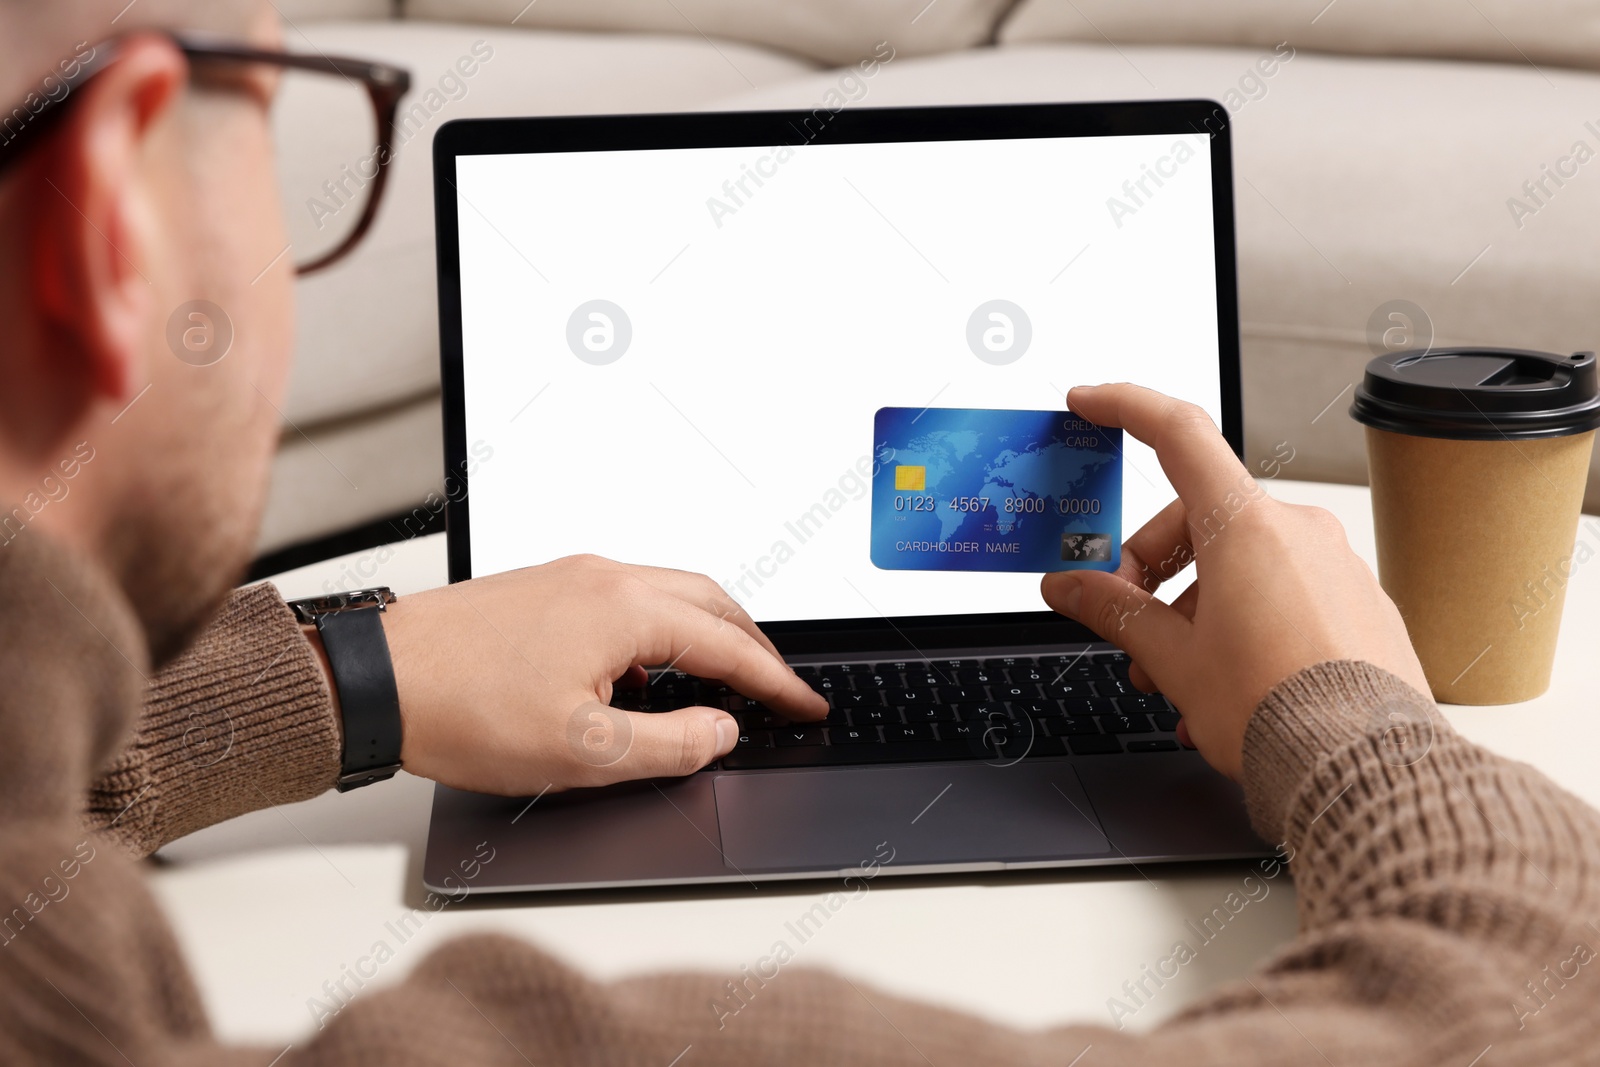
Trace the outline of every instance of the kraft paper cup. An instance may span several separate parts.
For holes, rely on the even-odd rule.
[[[1456,348],[1391,353],[1369,361],[1349,413],[1365,426],[1380,583],[1398,606],[1436,700],[1456,704],[1506,704],[1532,699],[1548,689],[1565,595],[1575,561],[1575,538],[1596,429],[1600,429],[1600,377],[1592,351],[1567,356],[1511,349]]]
[[[1454,440],[1406,435],[1367,426],[1366,433],[1380,583],[1399,608],[1436,700],[1455,704],[1488,705],[1520,702],[1543,694],[1549,684],[1593,443],[1594,431],[1546,439]]]

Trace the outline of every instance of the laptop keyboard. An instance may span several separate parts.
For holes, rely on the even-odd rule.
[[[720,707],[732,713],[742,729],[736,749],[719,762],[723,769],[783,768],[965,759],[1004,762],[1043,756],[1132,754],[1177,751],[1177,713],[1161,695],[1140,693],[1128,680],[1128,657],[1117,650],[1063,655],[853,662],[795,667],[801,678],[829,700],[830,712],[824,723],[796,723],[716,682],[699,679],[674,670],[652,672],[644,688],[616,690],[612,705],[632,711],[666,710],[696,704]]]

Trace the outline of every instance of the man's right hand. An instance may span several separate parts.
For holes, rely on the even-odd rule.
[[[1287,504],[1272,499],[1245,469],[1203,409],[1136,385],[1117,384],[1073,389],[1066,398],[1072,412],[1101,425],[1121,428],[1153,448],[1178,497],[1126,541],[1118,572],[1057,572],[1043,578],[1042,595],[1053,609],[1080,622],[1131,655],[1136,683],[1162,692],[1184,713],[1180,730],[1219,771],[1238,778],[1246,724],[1257,705],[1275,685],[1310,665],[1332,660],[1362,660],[1387,669],[1426,694],[1429,688],[1400,616],[1369,567],[1353,553],[1337,520],[1324,509]],[[1169,605],[1155,598],[1155,589],[1194,561],[1197,580]]]

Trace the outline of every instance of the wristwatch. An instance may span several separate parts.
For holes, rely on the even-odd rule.
[[[401,768],[402,734],[399,701],[393,667],[381,617],[396,597],[389,588],[374,588],[288,602],[300,624],[316,626],[332,673],[343,722],[343,747],[337,791],[344,792],[390,778]]]

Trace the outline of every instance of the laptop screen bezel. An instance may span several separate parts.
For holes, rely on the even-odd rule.
[[[686,113],[453,120],[438,129],[433,146],[448,571],[450,583],[471,578],[470,488],[466,418],[456,158],[466,156],[560,152],[590,152],[888,142],[1181,134],[1209,134],[1216,283],[1221,432],[1237,455],[1244,455],[1230,124],[1226,107],[1212,100],[1175,100],[1102,103],[1034,104]],[[874,649],[933,649],[1064,645],[1099,640],[1090,630],[1047,611],[786,621],[761,624],[784,653],[799,655]]]

